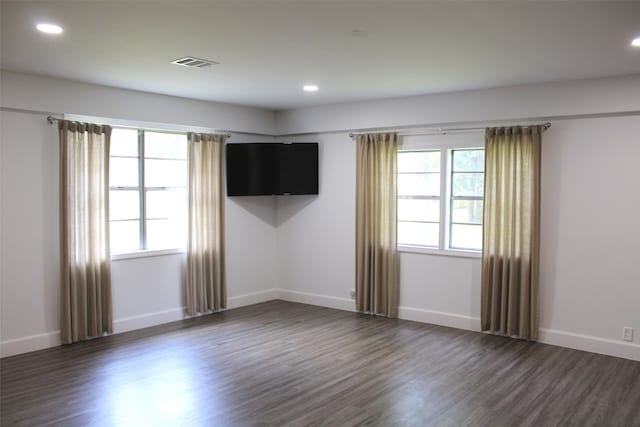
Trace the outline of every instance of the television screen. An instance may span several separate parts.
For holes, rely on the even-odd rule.
[[[318,143],[296,143],[294,144],[279,144],[277,148],[278,153],[277,158],[277,194],[290,194],[295,195],[318,194]]]
[[[226,149],[226,174],[227,196],[272,195],[276,186],[275,180],[276,178],[276,157],[275,144],[269,143],[252,143],[248,144],[227,144]]]
[[[291,144],[273,143],[235,143],[226,145],[226,162],[227,196],[318,194],[318,143],[295,143]]]

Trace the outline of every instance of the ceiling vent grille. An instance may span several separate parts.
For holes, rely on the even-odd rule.
[[[208,68],[219,63],[214,61],[193,57],[188,56],[171,61],[172,64],[193,68]]]

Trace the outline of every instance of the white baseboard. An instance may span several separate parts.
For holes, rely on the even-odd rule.
[[[563,347],[590,352],[608,355],[633,360],[640,361],[640,345],[629,342],[619,341],[593,336],[577,334],[567,332],[540,328],[539,333],[538,342]]]
[[[398,318],[413,321],[443,326],[449,326],[453,328],[466,329],[472,331],[480,331],[480,319],[454,314],[408,307],[398,307]],[[342,298],[304,292],[293,291],[286,289],[278,289],[278,297],[282,300],[296,302],[349,311],[356,311],[354,299]]]
[[[317,294],[295,291],[284,289],[278,289],[277,294],[279,299],[287,301],[307,304],[342,310],[354,312],[355,311],[355,301],[350,299]]]
[[[227,309],[232,309],[264,302],[273,300],[278,299],[278,289],[271,289],[269,290],[261,291],[237,296],[229,297],[227,301]]]
[[[640,344],[631,343],[592,336],[541,328],[539,332],[539,342],[552,345],[640,361]],[[355,304],[352,299],[281,289],[271,289],[228,298],[228,309],[232,309],[277,299],[354,312]],[[480,319],[456,314],[401,306],[398,315],[400,319],[408,320],[474,331],[480,331]],[[60,345],[59,331],[45,333],[18,338],[0,342],[0,358],[43,349]],[[172,309],[114,320],[114,333],[120,333],[184,319],[184,307]]]
[[[184,307],[177,307],[172,309],[122,318],[114,320],[114,334],[121,333],[180,320],[185,318],[185,311]],[[51,332],[12,339],[0,342],[0,357],[6,357],[31,352],[61,345],[59,331]],[[279,292],[275,289],[257,292],[228,298],[228,308],[231,309],[277,299]]]
[[[0,357],[6,357],[24,353],[26,353],[60,345],[60,331],[54,331],[52,332],[34,335],[8,340],[0,342]]]
[[[114,334],[126,332],[175,321],[180,320],[184,318],[184,307],[178,307],[172,309],[133,316],[114,320],[113,325]]]
[[[640,345],[597,337],[547,329],[540,329],[538,341],[542,343],[629,359],[640,361]],[[473,331],[480,331],[480,318],[444,312],[401,306],[398,311],[398,318],[425,323]],[[354,301],[349,299],[317,294],[294,291],[283,289],[277,289],[278,298],[283,300],[320,306],[349,311],[355,311]]]
[[[408,320],[461,329],[480,332],[480,319],[478,318],[451,313],[400,306],[398,310],[398,317],[401,319]]]
[[[0,357],[4,357],[31,352],[61,345],[59,330],[47,333],[28,336],[4,341],[0,342]],[[121,333],[144,328],[183,319],[184,308],[181,307],[168,310],[150,313],[118,319],[114,320],[113,324],[114,334]]]
[[[480,319],[466,316],[449,313],[433,311],[408,307],[399,307],[398,318],[443,326],[455,327],[456,328],[476,331],[480,331]],[[282,289],[278,289],[278,297],[283,300],[355,312],[355,301],[351,299]]]

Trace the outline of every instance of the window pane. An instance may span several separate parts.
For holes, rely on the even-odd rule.
[[[402,222],[398,222],[398,244],[416,245],[423,246],[437,247],[439,242],[439,223]]]
[[[147,249],[158,249],[181,248],[186,247],[186,221],[182,220],[168,219],[155,219],[147,221]]]
[[[146,216],[148,219],[161,218],[179,218],[186,222],[187,214],[187,191],[186,190],[162,190],[154,191],[150,190],[146,192]]]
[[[430,173],[426,174],[398,174],[398,195],[414,195],[435,196],[439,196],[440,192],[440,173]]]
[[[452,224],[451,229],[451,242],[450,244],[451,248],[460,249],[465,249],[482,250],[482,225],[470,225]]]
[[[484,173],[454,173],[453,177],[452,196],[478,196],[482,197],[484,193]]]
[[[109,216],[110,220],[139,219],[140,215],[139,210],[140,204],[139,195],[139,191],[119,190],[111,190],[109,194],[109,201],[110,207]]]
[[[112,130],[110,144],[110,156],[125,156],[138,157],[138,129],[129,129],[113,128]]]
[[[125,158],[111,157],[109,167],[109,185],[112,187],[138,187],[138,160],[135,158]]]
[[[457,223],[463,223],[482,224],[483,216],[483,200],[454,200],[452,203],[452,222]]]
[[[463,171],[480,172],[484,171],[484,150],[475,149],[477,150],[454,150],[452,154],[453,156],[453,172]]]
[[[187,159],[187,138],[185,134],[176,134],[152,132],[146,131],[145,134],[145,158]]]
[[[420,151],[418,152],[398,152],[397,157],[397,165],[399,173],[414,172],[440,172],[440,151]]]
[[[150,187],[186,187],[187,183],[187,160],[145,160],[145,186]]]
[[[440,215],[440,200],[408,199],[398,199],[398,220],[411,221],[421,221],[438,222]]]
[[[114,221],[110,222],[110,247],[112,253],[125,252],[140,249],[139,228],[139,220],[133,221]]]

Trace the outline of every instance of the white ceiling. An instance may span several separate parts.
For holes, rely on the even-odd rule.
[[[588,1],[558,2],[536,1],[471,2],[323,1],[192,2],[188,1],[22,1],[1,3],[1,65],[3,69],[59,77],[98,84],[192,98],[256,106],[279,110],[313,105],[553,81],[635,74],[640,73],[640,49],[629,46],[632,38],[640,36],[640,2]],[[170,64],[171,60],[189,55],[221,62],[211,69],[190,69]],[[64,34],[52,37],[35,31],[34,24],[44,21],[56,22],[64,28]],[[300,87],[308,82],[320,85],[318,93],[303,93]]]

